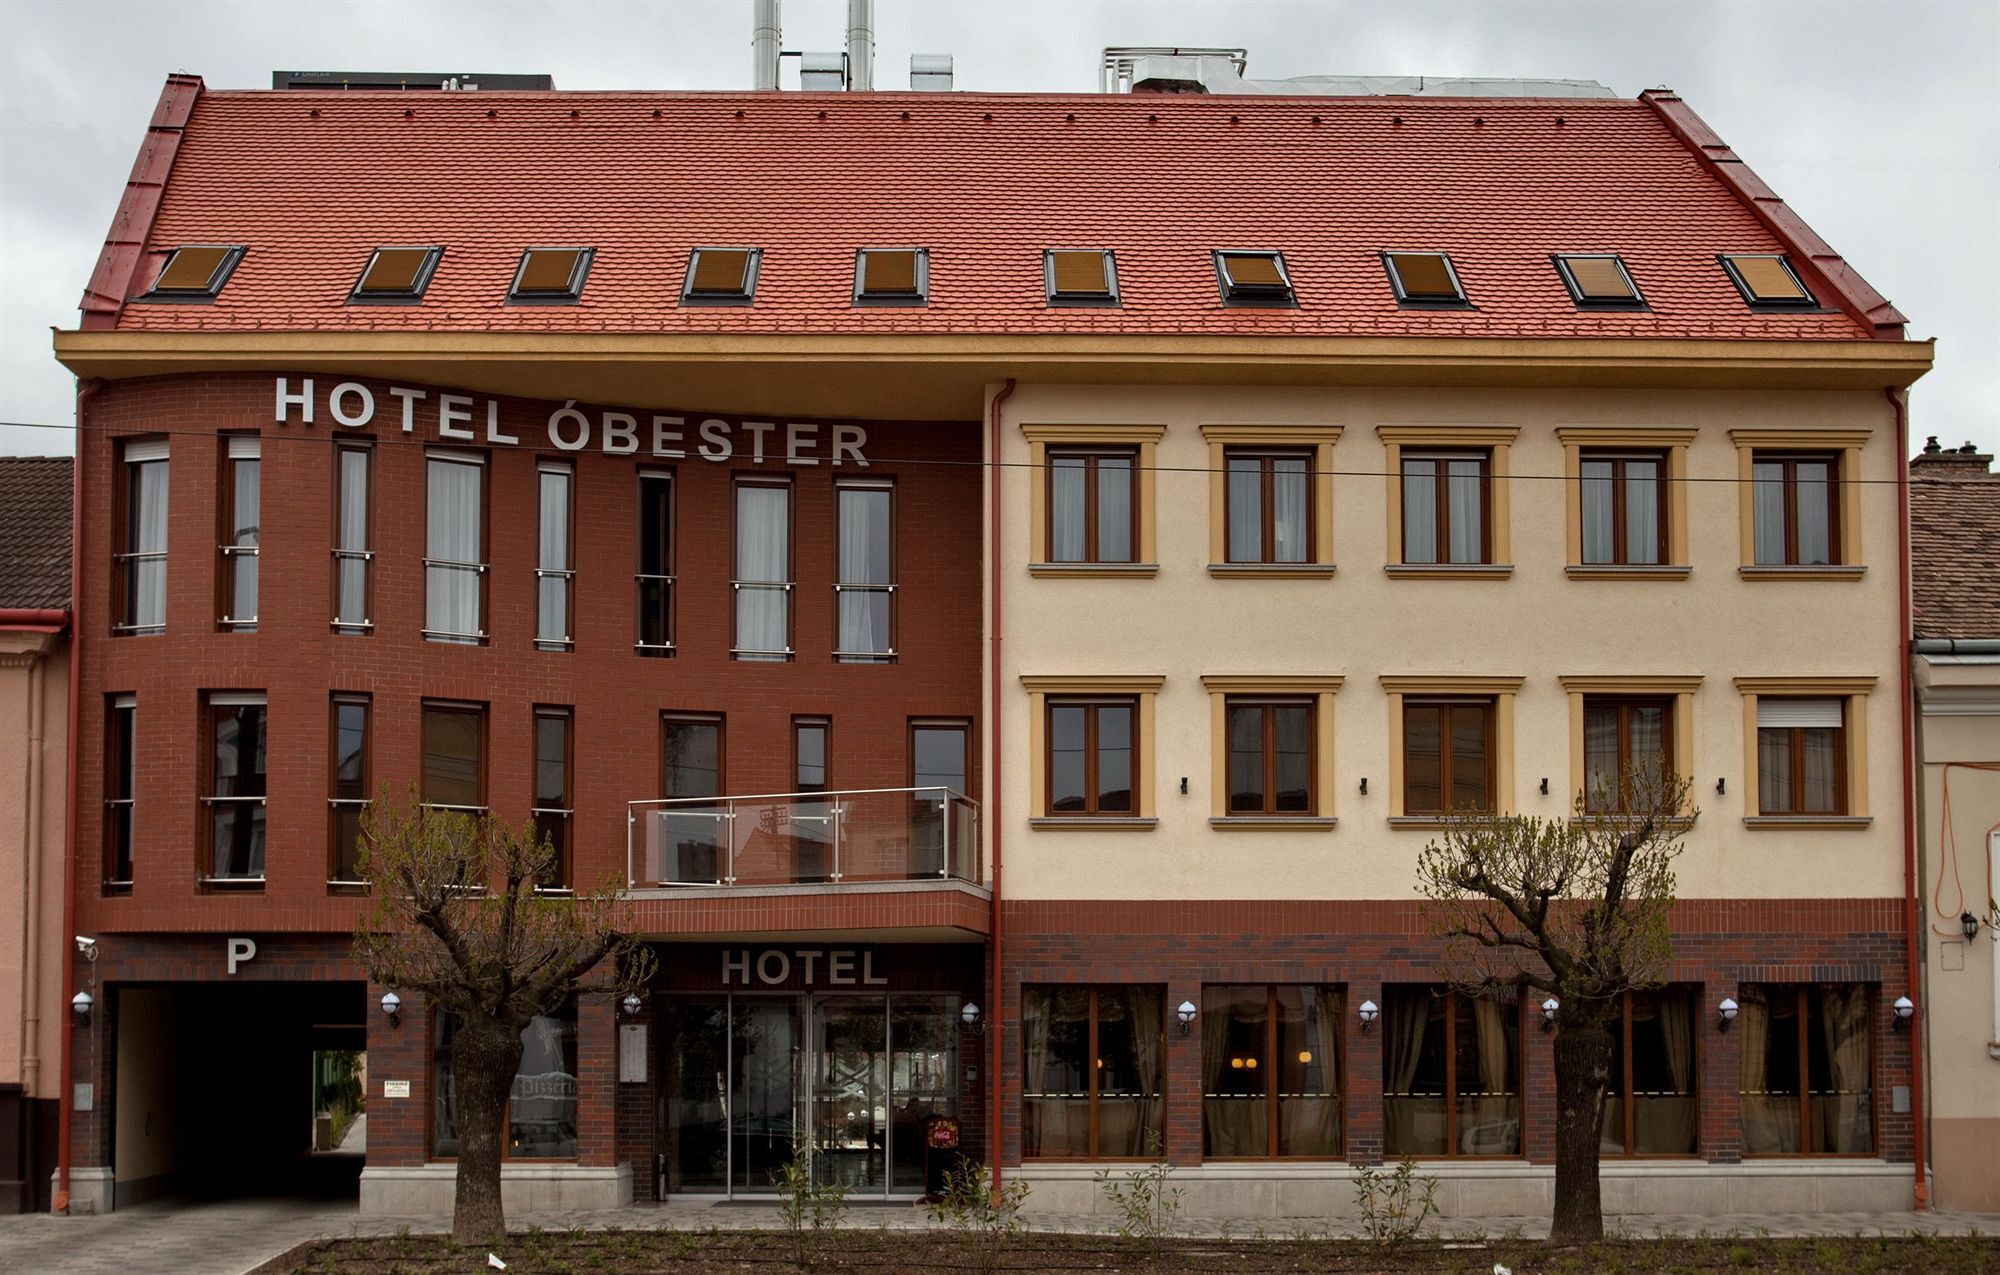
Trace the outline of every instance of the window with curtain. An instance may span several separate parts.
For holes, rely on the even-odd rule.
[[[571,831],[574,814],[572,792],[572,710],[567,707],[537,705],[533,712],[533,742],[535,763],[532,817],[538,840],[548,843],[553,857],[538,883],[542,889],[564,889],[570,885]]]
[[[1403,809],[1406,815],[1441,814],[1458,810],[1494,811],[1495,709],[1492,699],[1409,698],[1404,701]]]
[[[1584,564],[1657,565],[1667,561],[1666,491],[1667,465],[1665,455],[1657,452],[1631,453],[1585,450],[1580,457],[1580,509],[1582,560]]]
[[[134,866],[136,733],[136,696],[116,695],[107,698],[107,738],[104,801],[105,820],[104,872],[107,885],[129,887],[133,879]]]
[[[1796,699],[1762,696],[1757,699],[1759,812],[1765,815],[1842,815],[1847,810],[1844,704],[1839,698]]]
[[[1699,1097],[1696,1082],[1696,1029],[1700,1019],[1697,987],[1674,985],[1654,990],[1626,992],[1613,1003],[1610,1027],[1613,1042],[1600,1145],[1601,1154],[1609,1156],[1677,1156],[1694,1154],[1697,1147]]]
[[[1490,562],[1489,503],[1488,497],[1490,458],[1487,452],[1459,452],[1406,449],[1401,454],[1403,563],[1410,564],[1477,564]]]
[[[635,577],[637,622],[636,650],[644,657],[669,657],[674,652],[673,476],[666,472],[640,472],[638,479],[638,541]]]
[[[1226,700],[1228,807],[1230,815],[1312,814],[1315,810],[1314,754],[1316,702],[1312,697],[1269,698],[1229,696]]]
[[[426,806],[477,815],[484,814],[487,808],[483,759],[486,709],[478,705],[426,702],[422,709],[422,801]]]
[[[1022,1155],[1027,1158],[1112,1159],[1164,1159],[1164,1116],[1163,989],[1157,986],[1026,986],[1022,990],[1023,1094]]]
[[[1335,1157],[1342,1150],[1340,1065],[1341,995],[1337,988],[1320,986],[1210,985],[1203,988],[1200,1020],[1202,1037],[1204,1158]]]
[[[689,800],[720,797],[724,783],[724,720],[719,717],[668,715],[662,717],[662,793],[665,798],[685,803],[664,807],[648,835],[649,876],[665,883],[711,883],[719,880],[729,824],[722,803]]]
[[[472,644],[484,642],[483,616],[484,544],[484,464],[480,458],[455,454],[433,454],[428,457],[427,480],[426,617],[424,635],[428,640]]]
[[[1047,451],[1046,488],[1048,556],[1051,562],[1084,563],[1129,563],[1135,561],[1137,541],[1136,450],[1128,448],[1051,448]]]
[[[360,845],[362,834],[362,816],[369,799],[369,698],[357,695],[335,695],[332,702],[332,770],[329,801],[330,881],[352,882],[361,880]]]
[[[1634,698],[1587,695],[1584,702],[1585,807],[1592,812],[1618,812],[1633,809],[1635,799],[1655,788],[1672,763],[1672,700],[1660,697]]]
[[[225,458],[218,504],[222,517],[220,552],[221,611],[217,621],[222,630],[253,633],[257,628],[260,539],[261,473],[260,440],[257,436],[225,436]]]
[[[1745,985],[1738,991],[1739,1011],[1733,1030],[1739,1034],[1740,1106],[1745,1156],[1798,1154],[1865,1155],[1874,1152],[1872,1012],[1877,989],[1865,984],[1812,984],[1808,985]]]
[[[1310,451],[1258,451],[1231,448],[1225,450],[1225,489],[1226,545],[1229,563],[1309,563],[1313,558],[1313,513],[1311,491],[1313,456]]]
[[[335,574],[333,628],[340,634],[365,634],[372,629],[369,604],[372,561],[371,480],[371,452],[369,447],[343,444],[336,448],[336,522],[333,554]]]
[[[886,482],[845,481],[837,484],[837,577],[835,587],[838,613],[835,660],[846,663],[890,663],[896,656],[894,636],[895,567],[893,486]]]
[[[785,661],[792,658],[790,601],[793,587],[791,540],[791,488],[788,483],[738,480],[735,490],[735,549],[734,553],[735,635],[732,657],[743,661]]]
[[[1138,707],[1136,700],[1051,697],[1047,700],[1046,810],[1053,815],[1131,815],[1137,813],[1134,788],[1137,773],[1136,734]]]
[[[168,510],[168,444],[164,441],[143,440],[124,444],[120,552],[114,555],[117,607],[114,632],[121,634],[156,634],[165,632]]]
[[[1753,453],[1751,498],[1753,502],[1754,558],[1757,565],[1827,565],[1839,563],[1839,459],[1832,455],[1757,451]]]
[[[574,578],[572,536],[574,473],[571,467],[544,462],[538,468],[539,521],[538,530],[536,647],[541,650],[558,651],[572,648],[572,594]]]
[[[267,742],[267,707],[263,696],[219,692],[208,697],[207,712],[210,729],[209,795],[206,800],[211,854],[208,876],[213,881],[262,881],[265,869]]]
[[[1521,1152],[1520,1007],[1491,998],[1469,998],[1442,986],[1385,986],[1381,1028],[1383,1035],[1385,1125],[1384,1150],[1388,1157],[1518,1156]]]
[[[553,1014],[534,1018],[522,1032],[523,1052],[511,1088],[506,1115],[508,1134],[502,1154],[508,1160],[573,1160],[578,1156],[577,1129],[578,1060],[576,1007],[573,1002]],[[437,1013],[433,1063],[432,1155],[439,1159],[455,1158],[460,1152],[460,1114],[450,1049],[458,1025],[452,1013]]]

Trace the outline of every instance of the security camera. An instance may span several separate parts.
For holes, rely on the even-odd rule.
[[[83,955],[85,959],[94,962],[97,957],[98,942],[94,938],[79,935],[73,938],[77,951]]]

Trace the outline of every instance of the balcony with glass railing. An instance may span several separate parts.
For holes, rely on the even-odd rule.
[[[902,883],[943,885],[980,883],[977,803],[946,787],[920,787],[634,801],[628,804],[628,879],[631,890],[738,890],[760,888],[840,889]]]

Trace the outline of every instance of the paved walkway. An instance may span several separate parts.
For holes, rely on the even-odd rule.
[[[0,1273],[11,1275],[240,1275],[305,1240],[331,1236],[442,1232],[449,1219],[360,1218],[352,1202],[257,1200],[219,1203],[153,1203],[99,1217],[0,1216]],[[1606,1219],[1609,1231],[1632,1236],[1723,1234],[1786,1236],[1942,1233],[2000,1235],[2000,1214],[1750,1214],[1742,1215],[1635,1215]],[[508,1219],[514,1228],[752,1229],[778,1226],[776,1207],[679,1200],[669,1205],[558,1214],[516,1213]],[[1352,1223],[1288,1219],[1258,1222],[1191,1220],[1184,1230],[1203,1237],[1268,1238],[1351,1236],[1358,1230]],[[1443,1236],[1539,1236],[1546,1232],[1547,1217],[1446,1220],[1436,1228]],[[858,1205],[848,1211],[848,1225],[859,1228],[928,1226],[920,1207]],[[1104,1217],[1038,1216],[1036,1230],[1099,1234],[1110,1229]]]

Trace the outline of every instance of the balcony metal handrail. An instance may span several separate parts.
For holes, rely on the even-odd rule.
[[[627,839],[627,882],[632,888],[640,885],[636,855],[637,830],[641,811],[673,812],[680,818],[707,819],[726,831],[716,848],[723,853],[719,871],[711,881],[661,881],[648,874],[648,884],[664,887],[726,888],[738,884],[735,859],[736,841],[733,831],[738,805],[790,801],[801,803],[810,813],[788,813],[787,822],[817,824],[827,829],[832,857],[831,870],[823,881],[838,884],[843,878],[842,849],[844,820],[856,798],[901,796],[936,802],[941,813],[940,865],[935,877],[941,880],[968,879],[956,871],[955,851],[968,848],[977,853],[978,805],[963,793],[944,785],[728,795],[628,800]],[[971,830],[958,847],[953,844],[953,819],[947,814],[959,803],[971,812]],[[823,883],[816,877],[809,884]]]

